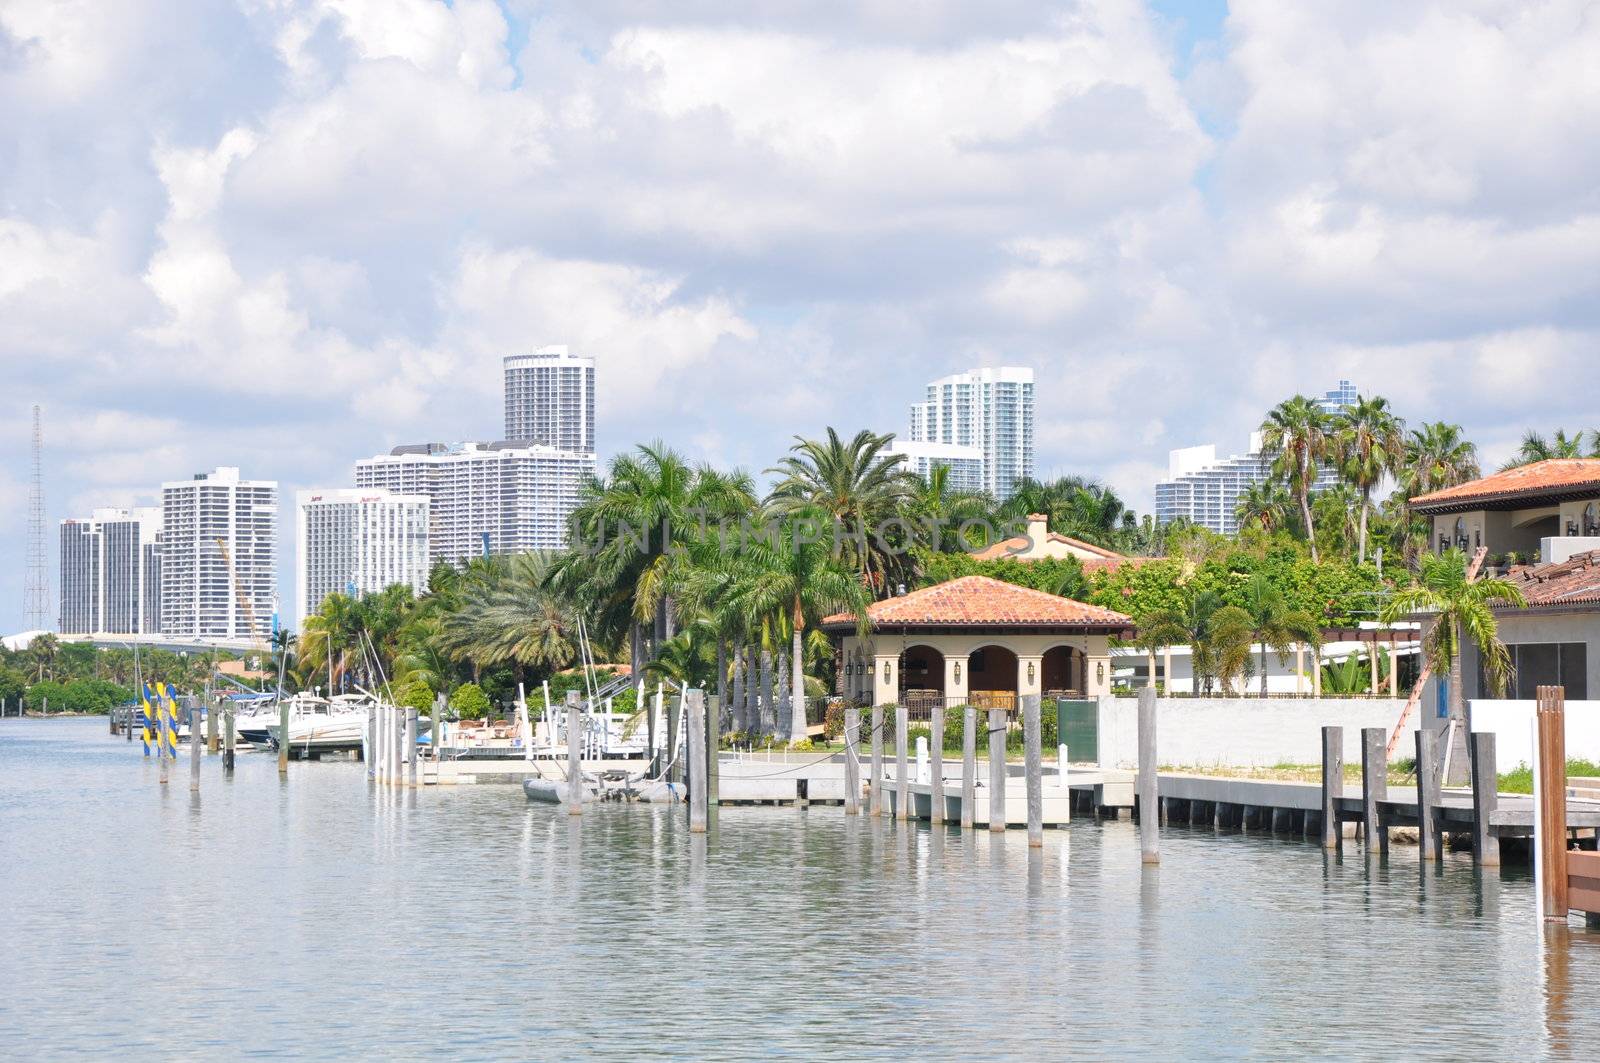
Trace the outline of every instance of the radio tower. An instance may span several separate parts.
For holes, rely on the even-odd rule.
[[[31,630],[46,630],[49,625],[49,582],[44,533],[44,505],[42,481],[42,436],[40,408],[36,403],[32,408],[32,476],[29,499],[29,519],[25,597],[25,613],[27,628]]]

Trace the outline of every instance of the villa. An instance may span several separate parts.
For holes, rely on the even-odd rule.
[[[1123,565],[1143,563],[1147,558],[1131,558],[1099,546],[1048,530],[1048,517],[1042,514],[1029,514],[1026,519],[1027,529],[1025,534],[997,542],[970,555],[981,562],[1011,558],[1026,562],[1044,559],[1078,558],[1086,573],[1104,570],[1114,570]]]
[[[945,703],[1010,708],[1018,695],[1039,694],[1049,697],[1093,697],[1111,690],[1110,639],[1134,637],[1133,620],[1115,611],[974,574],[871,604],[866,611],[873,630],[864,642],[859,636],[855,616],[843,613],[824,618],[822,628],[835,642],[839,692],[866,705],[929,701],[941,697]]]

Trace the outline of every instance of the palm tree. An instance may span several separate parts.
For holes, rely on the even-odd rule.
[[[891,518],[898,519],[912,491],[914,476],[903,469],[904,456],[886,451],[894,435],[861,430],[848,442],[843,441],[835,429],[828,427],[825,440],[808,440],[798,436],[788,455],[767,472],[780,475],[769,499],[780,514],[814,508],[833,522],[829,540],[837,529],[845,554],[862,579],[885,594],[892,588],[893,578],[904,569],[899,553],[888,546],[885,530]]]
[[[362,623],[357,603],[344,593],[334,592],[326,596],[315,613],[303,619],[296,656],[300,666],[308,675],[327,674],[329,683],[328,695],[336,693],[336,686],[347,670],[350,653],[359,651]]]
[[[1241,527],[1257,527],[1266,532],[1271,533],[1287,527],[1290,522],[1290,511],[1294,502],[1280,482],[1273,480],[1262,480],[1248,484],[1238,498],[1235,508],[1235,517]]]
[[[1255,635],[1254,621],[1242,607],[1224,604],[1208,617],[1204,639],[1199,649],[1204,655],[1211,673],[1220,677],[1224,694],[1233,695],[1232,677],[1238,675],[1243,679],[1250,657],[1252,641]]]
[[[1263,454],[1274,458],[1274,472],[1297,498],[1313,561],[1318,561],[1318,550],[1309,499],[1323,459],[1327,456],[1331,442],[1328,415],[1312,400],[1300,394],[1282,402],[1270,412],[1261,427]]]
[[[1343,476],[1360,494],[1360,509],[1358,539],[1358,563],[1365,563],[1372,491],[1386,475],[1396,474],[1405,461],[1405,442],[1402,420],[1393,414],[1386,398],[1358,396],[1357,403],[1343,408],[1337,420],[1335,447],[1339,456],[1338,466]]]
[[[1429,422],[1409,432],[1404,460],[1397,474],[1399,490],[1393,503],[1399,540],[1397,544],[1409,557],[1418,552],[1417,532],[1409,502],[1411,498],[1459,485],[1478,478],[1481,474],[1477,447],[1465,438],[1461,426],[1444,422]]]
[[[1468,559],[1463,551],[1452,548],[1436,555],[1421,555],[1419,576],[1411,587],[1396,592],[1382,612],[1382,620],[1388,624],[1421,613],[1434,613],[1432,625],[1423,642],[1423,652],[1435,675],[1449,675],[1449,718],[1455,726],[1450,785],[1466,780],[1466,715],[1461,658],[1464,637],[1478,647],[1484,676],[1495,693],[1502,691],[1511,671],[1510,654],[1498,635],[1498,622],[1493,610],[1498,606],[1526,607],[1524,596],[1515,584],[1503,578],[1467,579]]]
[[[1263,574],[1257,573],[1246,583],[1240,607],[1249,618],[1251,640],[1260,646],[1260,693],[1264,698],[1268,692],[1268,671],[1267,652],[1270,647],[1277,654],[1280,664],[1285,664],[1297,641],[1320,645],[1320,629],[1314,618],[1304,611],[1290,608],[1280,589]]]
[[[1209,688],[1211,660],[1207,650],[1211,619],[1223,605],[1221,597],[1211,590],[1197,593],[1186,593],[1178,606],[1145,612],[1136,621],[1141,636],[1160,646],[1186,645],[1190,647],[1193,694],[1199,694]],[[1168,687],[1170,692],[1172,679],[1168,676]]]
[[[1540,461],[1554,459],[1573,459],[1585,457],[1583,446],[1584,433],[1581,429],[1569,436],[1565,430],[1558,428],[1549,440],[1533,429],[1525,432],[1516,455],[1501,467],[1502,471]],[[1600,447],[1599,439],[1596,447]]]
[[[949,486],[949,465],[933,465],[926,478],[915,477],[909,482],[906,507],[921,520],[928,532],[929,546],[936,552],[959,553],[986,546],[987,542],[970,542],[962,527],[970,524],[987,525],[995,509],[992,499],[986,493],[955,490]]]

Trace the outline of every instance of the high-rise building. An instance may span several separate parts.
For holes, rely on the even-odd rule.
[[[1018,480],[1034,476],[1034,377],[1032,369],[1017,367],[977,368],[929,382],[924,400],[911,406],[909,442],[959,446],[976,451],[983,458],[982,487],[1000,501],[1010,497]]]
[[[447,444],[433,443],[395,447],[390,454],[362,460],[354,467],[357,488],[383,488],[399,494],[427,496],[429,503],[429,562],[459,563],[475,556],[563,548],[567,545],[568,521],[579,500],[582,485],[595,474],[595,454],[513,442]]]
[[[1168,478],[1155,484],[1155,518],[1161,524],[1180,518],[1222,534],[1235,534],[1240,529],[1236,512],[1238,501],[1250,485],[1268,480],[1273,460],[1262,453],[1262,434],[1258,431],[1251,434],[1247,453],[1218,460],[1214,444],[1170,451]],[[1358,390],[1347,380],[1340,380],[1338,386],[1314,401],[1324,412],[1331,415],[1358,401]],[[1338,478],[1330,466],[1324,464],[1313,487],[1314,492],[1334,485]]]
[[[398,494],[379,488],[356,489],[340,488],[297,492],[297,546],[299,615],[303,618],[317,611],[328,594],[337,592],[360,596],[401,583],[419,594],[426,590],[429,564],[429,498],[421,494]]]
[[[913,441],[896,439],[887,448],[888,453],[905,455],[906,459],[901,467],[927,479],[935,468],[942,466],[948,469],[946,485],[949,491],[975,492],[988,490],[985,475],[986,466],[983,451],[975,447],[952,444]]]
[[[154,507],[127,509],[96,509],[88,519],[69,519],[60,521],[60,631],[69,634],[143,634],[160,632],[160,563],[162,510]]]
[[[505,439],[515,443],[536,444],[564,451],[593,453],[595,449],[595,364],[593,358],[571,355],[566,345],[540,347],[531,354],[507,356],[504,360]]]
[[[178,637],[265,640],[270,638],[273,612],[278,486],[274,481],[242,480],[238,468],[222,467],[188,480],[162,484],[161,632]],[[248,616],[241,599],[249,604]]]

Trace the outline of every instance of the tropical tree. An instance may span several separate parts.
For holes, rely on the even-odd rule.
[[[891,532],[894,522],[903,522],[904,507],[913,494],[915,477],[903,469],[904,456],[887,451],[894,435],[861,430],[848,443],[830,426],[823,441],[797,437],[788,455],[767,472],[780,476],[768,499],[776,512],[785,515],[804,510],[818,511],[834,523],[826,532],[830,541],[838,534],[844,556],[862,579],[883,595],[891,592],[897,578],[907,573],[905,548],[909,543],[895,544]]]
[[[1268,672],[1267,652],[1270,647],[1277,654],[1280,664],[1286,662],[1296,643],[1320,644],[1320,627],[1308,612],[1291,608],[1277,585],[1262,573],[1250,577],[1245,586],[1240,607],[1249,619],[1250,639],[1260,647],[1260,693],[1264,698],[1268,692]]]
[[[1186,592],[1176,606],[1148,610],[1138,615],[1137,624],[1142,638],[1148,639],[1151,646],[1187,645],[1190,649],[1193,693],[1209,692],[1213,664],[1208,644],[1212,618],[1224,606],[1221,596],[1212,591]],[[1168,686],[1170,691],[1172,680],[1169,675]]]
[[[929,548],[939,553],[963,553],[987,545],[987,541],[973,541],[967,532],[973,524],[982,527],[990,524],[995,508],[993,501],[987,493],[956,490],[949,485],[950,468],[946,465],[934,465],[925,479],[914,475],[908,482],[906,508],[918,518],[926,534]]]
[[[1302,395],[1297,395],[1282,402],[1271,411],[1261,426],[1263,454],[1273,458],[1273,471],[1287,486],[1298,502],[1313,561],[1318,560],[1317,542],[1310,507],[1310,495],[1317,479],[1322,460],[1328,456],[1332,440],[1329,419],[1315,401]]]
[[[1335,443],[1340,474],[1360,493],[1360,505],[1357,561],[1362,564],[1366,561],[1369,515],[1372,508],[1372,492],[1385,476],[1396,474],[1405,463],[1406,451],[1402,420],[1393,414],[1386,398],[1359,396],[1355,404],[1344,407],[1337,420]]]
[[[1523,436],[1516,455],[1500,468],[1505,470],[1540,461],[1554,459],[1575,459],[1596,455],[1584,453],[1584,432],[1580,430],[1568,435],[1565,429],[1558,428],[1551,437],[1547,438],[1535,430],[1528,430]],[[1600,450],[1600,436],[1596,437],[1596,448]]]
[[[1451,785],[1466,779],[1466,717],[1461,651],[1466,639],[1477,646],[1484,676],[1496,693],[1503,690],[1512,670],[1509,651],[1499,637],[1495,607],[1525,607],[1526,601],[1519,587],[1505,578],[1468,578],[1468,559],[1464,552],[1453,548],[1438,554],[1422,554],[1419,572],[1413,585],[1396,592],[1382,611],[1382,620],[1388,624],[1418,614],[1432,614],[1432,624],[1423,641],[1423,654],[1436,676],[1448,675],[1449,718],[1454,725],[1454,742],[1451,754]]]
[[[1235,514],[1241,528],[1254,527],[1270,534],[1288,527],[1291,522],[1291,512],[1294,502],[1279,480],[1268,480],[1250,482],[1241,493],[1236,503]]]

